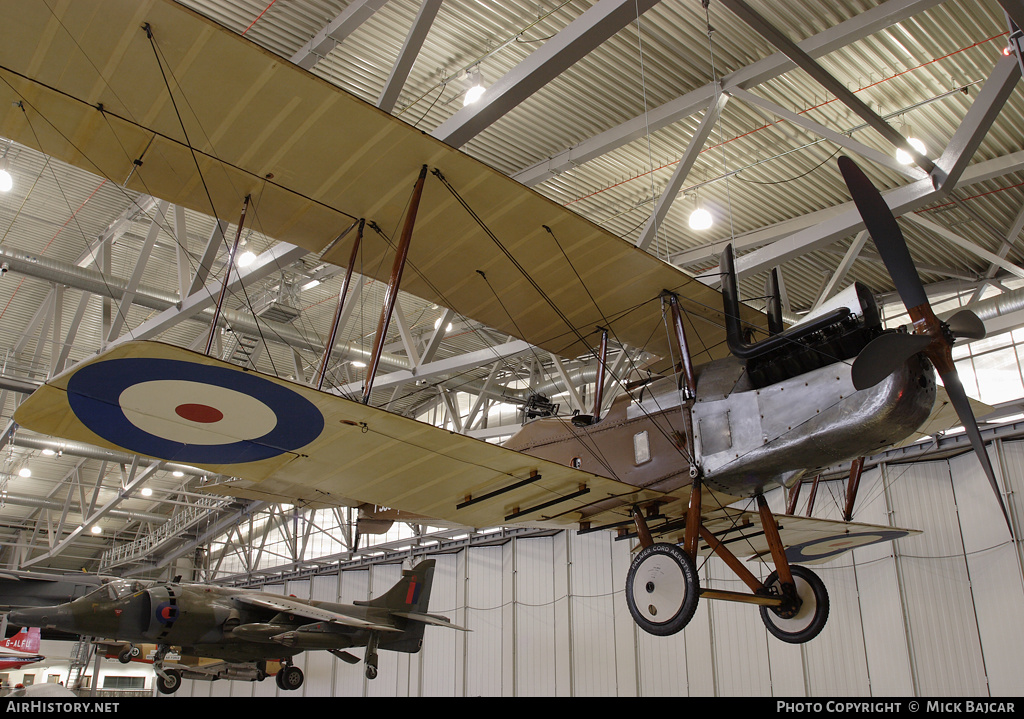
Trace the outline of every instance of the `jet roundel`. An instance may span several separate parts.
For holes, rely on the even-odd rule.
[[[147,614],[148,618],[144,634],[146,638],[159,642],[167,638],[179,616],[180,610],[177,597],[173,589],[165,585],[159,585],[145,590],[149,605]]]

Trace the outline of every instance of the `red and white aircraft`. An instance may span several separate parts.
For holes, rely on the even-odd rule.
[[[16,635],[0,642],[0,670],[19,669],[27,665],[36,663],[46,658],[40,654],[40,628],[23,627]]]

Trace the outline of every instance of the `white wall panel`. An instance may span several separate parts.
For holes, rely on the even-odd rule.
[[[925,696],[974,696],[988,693],[976,620],[970,608],[973,604],[950,476],[946,462],[928,462],[900,467],[901,477],[889,485],[897,515],[909,516],[909,526],[924,530],[922,534],[903,540],[899,549],[904,601],[907,607],[918,691]]]
[[[422,649],[419,653],[410,657],[410,662],[420,680],[415,696],[456,696],[457,674],[453,670],[457,660],[457,652],[461,650],[461,632],[448,628],[427,626],[424,632]],[[458,580],[456,554],[435,556],[435,567],[428,607],[430,613],[444,615],[458,625],[457,611],[458,605],[457,596]]]
[[[502,676],[511,675],[511,662],[504,662],[503,643],[504,588],[513,580],[504,571],[503,551],[502,547],[480,547],[466,550],[465,591],[466,610],[464,626],[471,630],[462,637],[465,649],[465,696],[502,696]]]
[[[521,540],[515,543],[515,607],[514,630],[515,663],[514,674],[516,696],[555,696],[557,692],[555,678],[556,646],[555,599],[553,576],[553,540],[549,538]]]
[[[768,656],[766,650],[767,632],[754,606],[724,601],[708,601],[710,616],[718,694],[726,696],[760,696],[771,695],[772,691]],[[716,561],[708,563],[711,587],[733,591],[743,591],[732,573],[725,569],[724,563]]]
[[[1024,646],[1024,588],[1022,584],[1020,556],[997,506],[987,478],[972,453],[949,460],[963,531],[963,538],[974,604],[973,613],[977,619],[989,689],[993,696],[1020,696],[1020,647]],[[1024,445],[1017,443],[1002,446],[999,452],[990,453],[997,475],[1019,478],[1024,467]]]
[[[613,584],[611,556],[612,534],[605,532],[580,535],[563,533],[569,540],[571,556],[569,588],[572,594],[568,603],[571,621],[572,686],[574,694],[589,696],[617,696],[616,668],[615,601],[617,588]]]

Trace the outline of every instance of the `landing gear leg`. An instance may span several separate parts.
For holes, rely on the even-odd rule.
[[[768,541],[776,568],[769,576],[764,585],[764,592],[772,596],[779,596],[784,600],[780,606],[760,606],[760,613],[767,630],[779,639],[788,643],[804,643],[817,636],[825,626],[829,612],[829,600],[826,588],[816,574],[802,566],[790,565],[784,551],[775,520],[763,496],[757,496],[762,528]]]
[[[157,676],[156,681],[158,691],[164,694],[172,694],[180,688],[182,679],[180,671],[175,669],[165,669],[163,665],[164,659],[170,649],[169,645],[161,644],[157,648],[154,658],[154,670]]]
[[[365,671],[365,675],[367,679],[371,680],[376,678],[378,673],[378,657],[377,650],[379,639],[379,632],[371,632],[367,645],[364,659],[366,666]]]

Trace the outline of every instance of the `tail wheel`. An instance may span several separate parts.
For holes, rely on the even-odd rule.
[[[699,597],[699,586],[696,569],[689,555],[676,545],[665,543],[655,543],[641,550],[633,560],[627,573],[626,588],[626,599],[629,610],[634,620],[641,629],[653,635],[664,636],[675,634],[688,624],[696,609]]]
[[[171,694],[175,692],[180,688],[182,680],[180,671],[173,669],[164,670],[164,677],[157,673],[156,681],[158,690],[164,694]]]
[[[797,644],[806,642],[817,636],[825,626],[829,613],[829,597],[824,584],[817,575],[804,567],[795,565],[790,567],[795,586],[789,602],[778,609],[771,607],[760,607],[761,618],[769,632],[782,641]],[[774,595],[787,596],[776,572],[771,572],[765,583],[766,588]]]

